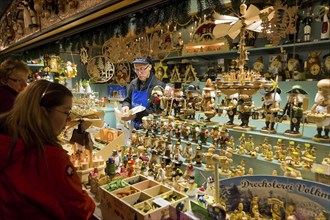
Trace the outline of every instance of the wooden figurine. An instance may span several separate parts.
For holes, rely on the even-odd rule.
[[[285,72],[285,79],[292,79],[296,81],[300,81],[304,80],[304,78],[303,74],[301,70],[301,65],[302,61],[300,59],[298,54],[294,54],[296,55],[289,55],[289,57],[287,63],[287,69]]]
[[[177,121],[179,120],[175,121],[174,126],[175,126],[174,129],[175,138],[178,139],[182,138],[181,137],[181,121]]]
[[[252,114],[252,109],[254,109],[254,103],[251,96],[246,94],[240,94],[237,106],[237,109],[241,119],[241,123],[242,122],[239,127],[234,127],[234,129],[245,130],[250,130],[254,128],[250,126],[249,125],[249,120]]]
[[[181,136],[182,136],[184,140],[188,140],[189,139],[190,131],[189,123],[186,121],[185,121],[182,126],[181,132]]]
[[[170,115],[172,112],[172,108],[174,111],[174,117],[179,118],[180,112],[181,114],[181,108],[182,110],[185,105],[185,101],[186,102],[184,98],[183,97],[183,93],[181,88],[181,84],[179,83],[175,83],[174,94],[173,98],[172,96],[170,111],[169,112]]]
[[[213,118],[216,114],[214,97],[212,95],[213,90],[214,92],[214,87],[213,87],[211,79],[208,79],[206,82],[204,89],[203,87],[204,92],[201,103],[201,106],[202,110],[207,118],[206,122],[207,121],[209,122],[211,118]]]
[[[206,124],[203,124],[201,127],[199,134],[199,138],[201,142],[201,144],[204,144],[205,146],[208,137],[210,136],[209,131],[207,128]]]
[[[281,90],[277,88],[276,91],[272,91],[268,92],[264,95],[264,100],[262,106],[258,109],[263,109],[263,111],[265,118],[265,127],[262,127],[261,130],[262,133],[276,133],[275,127],[275,120],[280,109],[279,103],[281,100],[281,98],[279,94],[281,93]]]
[[[176,142],[173,148],[172,155],[172,159],[176,161],[182,161],[183,159],[182,154],[183,152],[182,147],[180,142]]]
[[[227,151],[232,152],[236,152],[236,148],[235,143],[234,136],[230,136],[228,143],[228,147],[229,147],[227,150]]]
[[[200,128],[198,124],[194,123],[191,125],[191,134],[192,142],[197,143],[198,141],[198,137],[200,130]]]
[[[229,143],[228,130],[226,124],[223,124],[220,130],[220,138],[219,138],[221,150],[227,150],[227,146]],[[231,149],[234,150],[234,148]]]
[[[300,128],[301,120],[303,116],[303,107],[304,95],[309,94],[298,85],[294,85],[291,90],[287,91],[288,97],[288,101],[283,111],[283,114],[286,114],[290,119],[290,129],[285,131],[284,135],[288,136],[299,137],[303,135],[300,133]]]
[[[185,162],[188,163],[190,163],[194,157],[192,148],[191,147],[191,142],[188,141],[186,144],[185,149],[182,156],[185,158]]]
[[[150,105],[150,109],[153,109],[153,112],[158,115],[161,114],[163,109],[161,107],[161,101],[164,94],[164,89],[160,86],[155,86],[152,91],[151,94],[151,100],[149,100]]]
[[[312,107],[310,112],[307,116],[308,121],[311,122],[315,122],[317,127],[317,133],[314,137],[313,140],[326,142],[330,140],[329,138],[330,124],[330,79],[323,79],[318,82],[317,87],[318,85],[318,91],[315,97],[315,102],[316,102]]]
[[[320,79],[321,75],[321,62],[319,56],[321,53],[322,52],[317,52],[313,51],[308,54],[308,57],[304,64],[305,71],[307,72],[306,77],[308,79]]]
[[[214,164],[212,160],[212,156],[213,156],[215,151],[215,147],[216,146],[212,145],[210,146],[209,146],[208,150],[205,154],[204,152],[203,155],[205,158],[206,164],[205,169],[206,171],[210,171],[214,170]]]
[[[230,168],[233,161],[232,157],[232,153],[228,152],[226,152],[224,157],[220,160],[221,169],[220,170],[220,174],[224,176],[230,176],[232,172],[231,172]]]
[[[323,66],[323,71],[325,75],[329,76],[330,74],[330,53],[327,54],[323,56],[324,61]]]
[[[202,166],[202,162],[203,154],[202,146],[200,145],[199,145],[196,147],[195,156],[193,160],[195,162],[195,166],[199,167]]]
[[[185,92],[185,96],[187,105],[191,104],[196,111],[195,103],[200,102],[200,100],[198,100],[198,96],[197,94],[198,92],[196,86],[192,85],[190,85],[186,88]]]
[[[164,90],[164,94],[161,98],[160,104],[160,108],[164,110],[163,111],[162,115],[165,116],[171,115],[171,103],[174,93],[174,89],[173,85],[168,83],[168,85],[167,83]]]
[[[210,136],[212,137],[213,145],[217,146],[215,147],[218,148],[220,141],[220,134],[219,127],[218,125],[214,125],[211,131],[211,135]]]
[[[198,186],[196,182],[195,183],[195,178],[194,176],[190,176],[188,181],[186,185],[186,194],[190,199],[194,199],[195,198],[197,194],[197,190]]]
[[[309,9],[308,11],[307,9],[306,16],[303,20],[304,26],[305,24],[304,29],[304,36],[303,41],[307,42],[311,40],[310,37],[312,30],[311,26],[312,20],[311,14]]]
[[[192,163],[189,163],[186,167],[185,172],[183,176],[184,179],[188,180],[190,177],[191,176],[195,176],[195,173],[194,168]]]
[[[259,56],[253,65],[253,70],[261,74],[263,73],[264,67],[263,58],[261,55],[260,58]]]

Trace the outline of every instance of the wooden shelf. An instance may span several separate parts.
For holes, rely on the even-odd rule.
[[[327,48],[328,50],[328,45],[330,44],[330,40],[321,40],[323,41],[319,41],[305,42],[292,44],[285,44],[277,46],[261,47],[248,48],[248,52],[251,54],[256,55],[263,54],[280,53],[281,48],[290,49],[294,49],[292,48],[299,49],[307,50],[310,49],[322,49]],[[238,55],[236,50],[230,50],[232,51],[218,52],[213,52],[194,54],[182,56],[170,56],[165,59],[165,61],[172,61],[186,59],[191,60],[193,59],[210,60],[222,58],[226,58],[235,57]]]

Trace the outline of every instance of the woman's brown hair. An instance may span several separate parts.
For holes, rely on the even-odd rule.
[[[61,84],[54,83],[44,80],[40,80],[32,83],[23,91],[18,95],[15,101],[14,106],[10,111],[0,116],[0,122],[5,128],[7,134],[11,137],[12,145],[9,151],[9,158],[16,146],[17,139],[22,139],[26,149],[37,148],[39,156],[43,151],[45,143],[46,144],[61,148],[60,141],[54,133],[46,113],[47,109],[62,105],[65,97],[72,97],[71,91]]]

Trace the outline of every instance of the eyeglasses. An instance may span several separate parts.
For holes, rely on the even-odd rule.
[[[8,79],[16,83],[22,84],[26,84],[28,82],[26,80],[18,79],[14,79],[9,77]]]
[[[66,111],[62,111],[55,109],[51,108],[50,110],[58,112],[66,115],[68,119],[70,117],[71,113],[71,111],[65,112]]]
[[[149,65],[144,66],[146,67],[138,68],[139,69],[134,68],[134,70],[136,73],[140,73],[145,71],[149,66]]]

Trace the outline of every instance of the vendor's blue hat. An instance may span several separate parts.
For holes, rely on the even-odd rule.
[[[149,57],[145,58],[135,58],[133,62],[131,63],[136,64],[152,64],[152,59]]]

